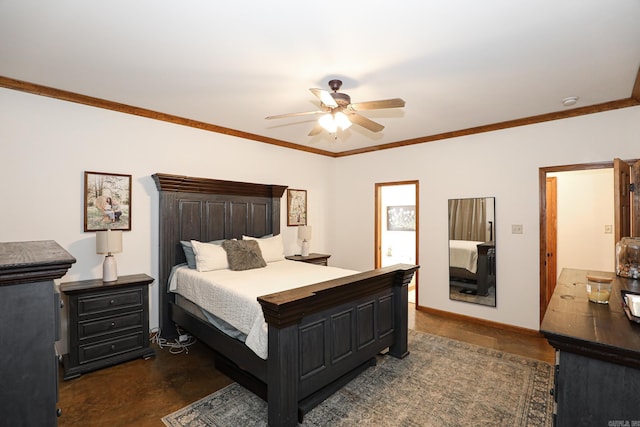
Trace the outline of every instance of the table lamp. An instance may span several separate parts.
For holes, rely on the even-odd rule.
[[[298,226],[298,239],[302,239],[301,252],[301,256],[309,256],[309,249],[310,245],[309,243],[312,234],[312,230],[311,226]]]
[[[115,257],[111,254],[122,252],[122,230],[108,230],[106,231],[100,231],[96,232],[96,253],[101,254],[107,254],[103,263],[103,282],[109,282],[116,281],[118,278]]]

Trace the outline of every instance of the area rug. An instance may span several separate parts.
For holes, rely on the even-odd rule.
[[[425,333],[409,330],[409,356],[401,360],[388,356],[379,356],[377,365],[368,369],[305,416],[303,426],[357,426],[364,425],[387,426],[552,426],[553,397],[549,394],[553,384],[553,367],[548,363]],[[199,426],[267,426],[267,408],[266,403],[239,385],[235,383],[161,419],[168,427]]]

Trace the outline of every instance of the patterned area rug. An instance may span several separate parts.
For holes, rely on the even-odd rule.
[[[387,356],[379,356],[377,366],[368,369],[305,416],[303,426],[467,426],[552,426],[553,397],[548,393],[553,387],[553,367],[548,363],[411,330],[409,334],[409,356],[400,360]],[[239,385],[235,383],[161,419],[168,426],[267,426],[267,404]]]

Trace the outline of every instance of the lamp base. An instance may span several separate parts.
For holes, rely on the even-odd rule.
[[[114,255],[106,255],[103,264],[103,282],[112,282],[118,279],[117,271],[117,267]]]
[[[301,256],[305,257],[308,256],[309,256],[310,250],[310,245],[308,241],[304,240],[303,241],[301,247]]]

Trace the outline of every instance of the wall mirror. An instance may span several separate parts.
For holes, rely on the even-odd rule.
[[[495,197],[490,197],[481,198],[449,199],[448,203],[449,227],[449,277],[450,299],[496,307],[496,257],[495,234]]]

